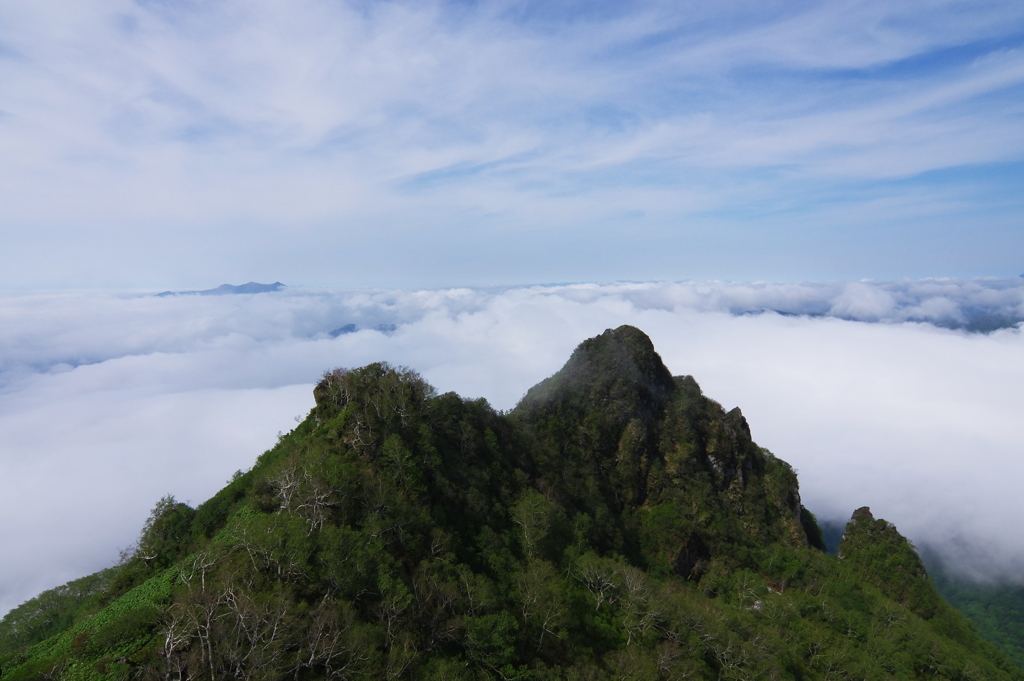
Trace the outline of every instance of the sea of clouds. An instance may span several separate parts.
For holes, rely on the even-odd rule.
[[[799,469],[803,502],[825,521],[844,522],[856,507],[867,505],[919,544],[933,547],[963,573],[987,580],[1024,575],[1024,497],[1018,490],[1024,471],[1024,344],[1018,324],[1024,319],[1024,279],[928,280],[886,282],[778,283],[677,282],[554,285],[504,289],[350,290],[289,287],[275,293],[211,296],[108,292],[0,296],[0,518],[0,614],[49,587],[111,565],[137,535],[149,511],[165,493],[196,505],[215,493],[236,470],[245,469],[313,406],[311,389],[325,369],[383,360],[414,368],[440,390],[487,398],[496,409],[511,409],[530,386],[558,370],[579,342],[608,328],[631,323],[649,334],[673,374],[693,374],[707,394],[727,407],[741,406],[757,442]]]

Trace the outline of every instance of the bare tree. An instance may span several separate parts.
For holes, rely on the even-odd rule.
[[[565,614],[566,606],[558,572],[550,562],[539,560],[534,560],[529,562],[525,570],[517,574],[516,585],[522,606],[521,610],[524,622],[527,626],[535,625],[540,631],[535,649],[540,650],[547,634],[557,637],[556,629]]]

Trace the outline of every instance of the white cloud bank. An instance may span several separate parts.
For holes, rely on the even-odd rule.
[[[822,518],[845,519],[854,508],[866,504],[918,542],[938,544],[967,570],[1006,575],[1024,565],[1024,536],[1017,522],[1024,510],[1017,483],[1024,475],[1023,340],[1016,326],[982,334],[933,325],[967,325],[979,319],[1009,323],[1024,316],[1024,280],[922,280],[898,282],[751,284],[708,282],[552,286],[498,290],[391,291],[287,289],[279,293],[214,297],[87,293],[0,298],[0,481],[1,613],[43,589],[108,565],[136,535],[151,505],[166,492],[198,504],[253,460],[312,406],[311,386],[326,368],[385,360],[415,368],[440,390],[485,397],[497,408],[511,408],[528,387],[557,370],[579,342],[610,327],[631,323],[649,333],[673,374],[693,374],[707,394],[727,407],[741,406],[757,441],[799,469],[804,502]],[[964,559],[964,546],[991,561],[987,568]],[[330,332],[348,323],[360,330],[332,337]]]

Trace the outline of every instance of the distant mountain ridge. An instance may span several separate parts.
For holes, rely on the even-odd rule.
[[[560,371],[533,388],[509,414],[449,392],[440,395],[415,372],[383,363],[326,372],[313,391],[316,405],[307,418],[212,498],[194,509],[167,496],[156,505],[133,552],[96,588],[92,581],[18,608],[0,622],[1,680],[240,679],[616,680],[747,679],[979,679],[1024,681],[1024,675],[939,597],[911,544],[889,523],[859,508],[845,528],[836,557],[826,554],[819,524],[801,502],[794,469],[755,443],[739,408],[727,412],[688,376],[672,376],[643,331],[625,325],[583,342]]]
[[[271,284],[262,284],[255,282],[250,282],[240,285],[223,284],[213,289],[184,291],[166,291],[156,294],[157,297],[161,297],[181,295],[197,295],[210,296],[263,293],[275,292],[285,288],[285,285],[279,282],[275,282]]]

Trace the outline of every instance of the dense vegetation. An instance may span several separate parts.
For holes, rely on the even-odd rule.
[[[134,551],[114,572],[95,606],[83,607],[49,629],[27,629],[33,618],[22,612],[0,643],[0,679],[19,679],[774,679],[1024,679],[996,649],[980,640],[964,619],[937,596],[913,548],[887,523],[859,509],[846,530],[838,558],[826,555],[815,518],[801,505],[794,471],[753,442],[740,410],[726,411],[703,395],[692,377],[671,377],[643,332],[622,326],[583,343],[560,372],[537,386],[507,415],[485,403],[436,392],[413,372],[381,363],[327,373],[315,390],[316,406],[307,419],[210,500],[195,509],[165,497],[155,508]]]
[[[980,636],[998,647],[1019,667],[1024,669],[1024,587],[1018,584],[982,583],[948,572],[939,561],[933,561],[931,570],[936,588],[943,597],[973,622]]]
[[[70,582],[62,586],[46,591],[9,612],[0,623],[0,653],[20,650],[67,630],[77,622],[98,612],[102,607],[104,594],[110,586],[115,571],[111,568]]]

